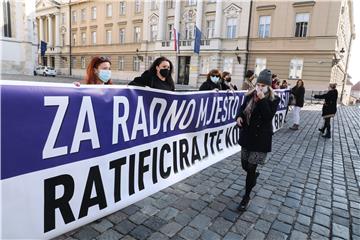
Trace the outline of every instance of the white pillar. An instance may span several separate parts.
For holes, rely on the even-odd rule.
[[[165,39],[164,37],[166,20],[165,11],[165,1],[163,0],[160,1],[159,14],[159,22],[158,27],[159,25],[159,30],[157,38],[160,41],[164,41]]]
[[[39,20],[39,37],[40,41],[39,42],[44,40],[44,32],[43,23],[43,19],[40,15]]]
[[[181,6],[181,0],[176,0],[175,5],[175,12],[174,23],[174,27],[178,33],[179,31],[180,33],[180,22]]]
[[[56,13],[55,16],[55,47],[59,47],[60,45],[60,13]]]
[[[47,16],[48,20],[48,43],[49,47],[53,47],[53,26],[52,15],[49,15]]]
[[[196,11],[197,9],[196,16],[196,25],[200,30],[201,32],[202,28],[202,23],[203,7],[203,0],[197,0],[197,7]]]
[[[149,15],[150,1],[144,1],[144,11],[143,28],[143,38],[144,42],[147,42],[149,39]]]
[[[219,38],[221,37],[222,15],[222,0],[217,0],[216,3],[216,8],[215,25],[215,31],[214,36],[215,38]]]

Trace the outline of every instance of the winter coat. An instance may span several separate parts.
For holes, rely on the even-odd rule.
[[[302,107],[303,107],[304,103],[305,88],[302,86],[300,87],[296,86],[291,89],[291,93],[295,96],[295,100],[296,100],[295,106]]]
[[[321,99],[325,99],[322,110],[322,116],[325,118],[334,116],[337,110],[337,103],[338,93],[336,89],[332,89],[334,90],[330,90],[326,93],[321,95],[314,95],[314,98]]]
[[[212,90],[216,89],[220,90],[224,90],[222,88],[222,85],[220,81],[218,82],[220,83],[216,84],[209,79],[202,83],[202,84],[199,89],[201,91]]]
[[[247,124],[245,115],[244,111],[249,101],[256,93],[256,90],[253,93],[245,97],[244,103],[241,106],[236,118],[241,117],[243,120],[243,125],[240,131],[240,135],[239,144],[243,147],[252,152],[271,152],[272,142],[273,129],[272,124],[272,120],[276,112],[280,99],[277,95],[272,101],[268,96],[262,99],[255,103],[256,104],[251,115],[249,123],[251,124]]]
[[[163,81],[153,74],[148,70],[147,70],[139,77],[135,77],[134,80],[129,83],[129,85],[139,86],[143,86],[143,87],[147,86],[153,88],[171,91],[174,91],[175,89],[175,85],[174,87],[173,81],[170,81],[171,76],[170,76],[165,80],[167,81]]]
[[[255,84],[252,82],[247,78],[246,77],[242,85],[242,90],[251,90],[255,88]]]

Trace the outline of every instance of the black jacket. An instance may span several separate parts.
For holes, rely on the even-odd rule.
[[[303,107],[304,103],[305,88],[303,86],[301,87],[296,86],[291,89],[291,93],[294,94],[296,102],[295,106],[302,107]]]
[[[147,70],[139,77],[135,77],[134,80],[129,83],[129,85],[139,86],[143,86],[143,87],[147,86],[153,88],[165,90],[173,91],[176,89],[172,80],[170,80],[171,76],[166,79],[166,81],[164,81],[160,80],[157,76],[153,74],[148,70]]]
[[[332,89],[334,90],[329,90],[326,94],[318,95],[314,95],[314,98],[321,99],[325,99],[325,103],[323,105],[322,111],[322,115],[323,117],[330,116],[328,117],[335,115],[335,114],[337,110],[337,103],[338,93],[336,89]]]
[[[253,96],[256,92],[254,90],[253,94],[246,96],[244,102],[240,108],[236,118],[241,117],[243,120],[243,125],[241,129],[240,134],[239,144],[245,148],[249,151],[256,152],[271,152],[273,131],[272,124],[272,120],[276,112],[280,99],[277,95],[272,101],[268,96],[258,101],[255,106],[251,115],[250,124],[247,124],[246,119],[244,112],[248,102]]]
[[[217,88],[217,89],[222,90],[222,85],[220,81],[218,82],[220,83],[216,84],[210,80],[205,80],[207,81],[203,82],[199,89],[200,91],[213,90]]]

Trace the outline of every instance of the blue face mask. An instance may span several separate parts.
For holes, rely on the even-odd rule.
[[[99,70],[98,75],[99,79],[105,83],[107,83],[111,77],[111,70]]]
[[[215,83],[216,85],[218,83],[219,79],[219,77],[214,76],[210,76],[211,81]]]

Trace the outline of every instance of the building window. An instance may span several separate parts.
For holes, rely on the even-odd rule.
[[[81,41],[82,45],[86,45],[86,34],[87,33],[83,32],[81,34]]]
[[[140,13],[141,11],[141,1],[139,0],[135,0],[135,13]]]
[[[75,23],[77,22],[77,14],[75,9],[73,12],[72,10],[72,22]]]
[[[96,34],[97,36],[96,31],[94,31],[91,33],[92,39],[92,43],[94,46],[97,42],[97,38]]]
[[[86,64],[85,57],[81,57],[81,68],[84,69],[86,68]]]
[[[72,36],[72,45],[75,46],[76,44],[76,33],[73,33]]]
[[[208,38],[213,38],[214,36],[214,32],[215,28],[214,30],[215,21],[214,20],[211,20],[207,21],[207,38],[210,39]]]
[[[121,1],[120,4],[120,11],[119,9],[120,15],[125,15],[126,7],[125,3],[126,4],[124,1]]]
[[[168,0],[167,3],[167,7],[168,9],[172,9],[176,7],[175,6],[174,0]]]
[[[189,0],[187,1],[188,5],[189,6],[193,6],[197,4],[197,0]]]
[[[106,4],[106,17],[112,17],[112,4]]]
[[[200,74],[208,74],[209,70],[210,70],[209,65],[209,57],[201,57],[200,64]]]
[[[119,42],[120,44],[124,44],[125,42],[125,30],[126,29],[123,28],[119,29]]]
[[[74,68],[75,68],[76,64],[76,57],[71,57],[71,67]]]
[[[92,7],[91,10],[91,17],[94,21],[97,17],[97,11],[96,7]]]
[[[236,20],[238,19],[234,18],[228,18],[226,23],[227,31],[227,38],[235,38],[236,36]]]
[[[260,72],[266,68],[266,58],[256,58],[255,65],[255,74],[258,76]]]
[[[150,26],[150,41],[156,41],[157,37],[157,31],[158,29],[156,24],[154,24]]]
[[[85,21],[86,19],[86,9],[82,9],[81,12],[81,21]]]
[[[133,71],[140,71],[140,59],[136,56],[134,57],[133,58]]]
[[[124,69],[124,57],[120,56],[118,58],[118,69],[119,71],[123,71]]]
[[[174,24],[168,24],[168,40],[174,40]]]
[[[140,42],[140,39],[141,31],[140,27],[135,27],[134,30],[134,42]]]
[[[302,77],[303,63],[303,59],[291,59],[290,63],[289,72],[289,79],[301,79]]]
[[[61,13],[61,22],[64,26],[65,22],[65,13]]]
[[[11,16],[10,5],[10,1],[8,0],[4,1],[2,1],[2,10],[0,11],[3,11],[3,34],[1,34],[5,37],[12,37],[11,28]]]
[[[151,10],[157,10],[158,8],[157,4],[157,0],[151,0]]]
[[[194,38],[194,23],[186,23],[185,26],[185,39],[188,40],[189,40]]]
[[[112,44],[112,31],[110,30],[106,30],[106,43],[108,44]]]
[[[259,27],[258,32],[259,38],[265,38],[269,37],[270,33],[270,30],[271,16],[260,16],[259,19]]]
[[[65,34],[61,34],[62,46],[65,46]]]
[[[223,67],[223,71],[226,71],[232,73],[233,71],[233,58],[231,57],[225,57],[224,60]]]
[[[296,14],[296,20],[295,33],[295,37],[305,37],[307,36],[307,32],[309,19],[309,13],[300,13]]]
[[[154,61],[154,57],[152,56],[148,56],[148,64],[149,68],[153,63]]]

